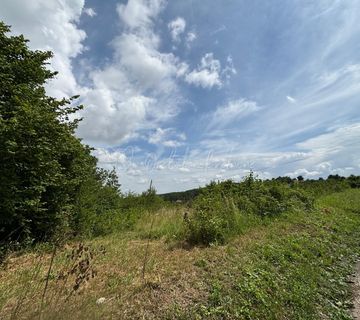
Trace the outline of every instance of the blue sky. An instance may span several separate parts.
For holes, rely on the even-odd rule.
[[[252,169],[263,179],[283,175],[313,178],[335,174],[347,175],[360,173],[360,20],[360,2],[356,0],[279,1],[258,1],[132,0],[117,1],[81,0],[34,1],[4,0],[1,5],[0,18],[12,26],[13,34],[22,33],[29,39],[31,48],[52,50],[55,54],[50,67],[59,71],[59,76],[47,85],[48,94],[58,97],[80,94],[86,108],[81,115],[84,119],[76,134],[93,147],[102,167],[116,167],[123,190],[141,191],[147,188],[151,178],[159,192],[183,190],[205,184],[212,180],[234,179],[239,180]]]

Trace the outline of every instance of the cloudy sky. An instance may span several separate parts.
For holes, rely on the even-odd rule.
[[[343,175],[360,174],[360,0],[295,0],[291,1],[235,0],[105,0],[2,0],[0,6],[0,19],[11,26],[14,34],[22,33],[30,40],[30,48],[52,50],[55,54],[50,67],[59,71],[58,77],[47,85],[48,94],[59,97],[81,94],[81,101],[86,107],[81,115],[84,119],[76,134],[93,147],[100,165],[107,168],[116,167],[123,190],[141,191],[147,188],[151,178],[159,192],[183,190],[205,184],[211,180],[233,179],[238,181],[251,169],[264,178],[284,175],[314,178],[337,173]]]

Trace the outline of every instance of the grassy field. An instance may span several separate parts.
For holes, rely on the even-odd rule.
[[[244,216],[243,233],[224,246],[190,247],[176,240],[183,227],[183,208],[179,207],[160,211],[155,215],[149,215],[139,221],[133,231],[94,239],[83,244],[76,243],[68,244],[55,251],[50,247],[42,246],[30,252],[10,256],[0,270],[0,319],[322,319],[350,319],[351,295],[348,277],[360,253],[360,190],[349,190],[319,198],[312,212],[290,212],[269,218],[258,219]]]

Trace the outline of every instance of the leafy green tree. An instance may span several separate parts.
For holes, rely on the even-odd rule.
[[[68,228],[76,222],[78,211],[76,207],[87,182],[101,180],[96,169],[96,158],[91,155],[91,148],[83,144],[74,134],[79,119],[70,120],[70,115],[79,110],[83,106],[74,106],[75,97],[58,100],[46,94],[44,85],[57,74],[47,69],[48,60],[52,57],[52,52],[34,51],[29,49],[23,36],[8,36],[10,28],[0,21],[0,214],[0,241],[5,238],[45,240],[50,238],[57,229]],[[111,175],[108,180],[111,188],[118,186]]]

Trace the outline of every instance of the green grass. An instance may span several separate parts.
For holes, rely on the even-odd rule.
[[[46,305],[41,311],[43,319],[213,319],[351,319],[348,312],[351,299],[347,278],[360,254],[360,190],[350,190],[320,198],[312,212],[293,212],[261,220],[244,218],[242,234],[223,246],[195,247],[186,249],[180,246],[169,245],[167,239],[176,238],[183,225],[182,209],[162,210],[155,214],[150,214],[136,223],[133,231],[121,234],[114,234],[88,241],[88,245],[97,253],[102,246],[106,249],[105,255],[96,253],[93,263],[98,275],[67,301],[62,297],[56,305],[50,298],[59,293],[57,276],[60,270],[68,268],[69,262],[66,256],[71,249],[66,247],[56,256],[49,283]],[[17,304],[22,301],[18,314],[25,318],[39,318],[39,308],[50,258],[49,254],[40,249],[39,252],[10,258],[0,271],[0,319],[9,319]],[[71,290],[72,278],[61,294],[65,295]],[[96,300],[101,297],[107,298],[105,304],[97,305]],[[145,264],[145,278],[141,273]]]
[[[183,215],[186,210],[181,207],[176,207],[174,208],[167,208],[161,209],[157,212],[148,212],[143,215],[137,222],[134,227],[134,231],[133,236],[138,237],[142,239],[150,238],[151,239],[159,239],[163,238],[167,240],[175,240],[180,239],[183,232],[184,232],[183,219]]]
[[[212,261],[211,267],[206,270],[210,292],[207,303],[186,313],[189,319],[195,314],[200,318],[279,319],[351,319],[348,310],[351,304],[347,276],[351,272],[355,259],[360,255],[360,192],[354,190],[325,197],[318,201],[316,211],[309,214],[290,214],[281,218],[267,227],[266,239],[254,244],[245,252],[238,251],[235,243],[228,246],[228,254],[224,261]]]

